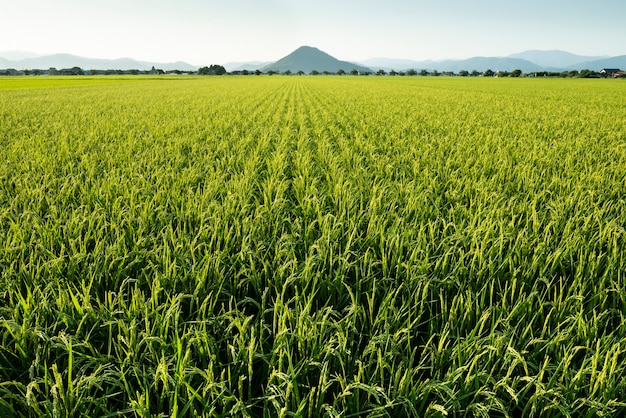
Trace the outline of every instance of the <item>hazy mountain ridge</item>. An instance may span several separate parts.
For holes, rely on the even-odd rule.
[[[579,65],[570,67],[569,69],[589,68],[589,69],[598,70],[598,71],[603,68],[618,68],[626,71],[626,54],[621,56],[611,57],[609,58],[591,61],[592,62],[586,62]]]
[[[366,60],[361,62],[375,69],[382,69],[387,71],[394,70],[399,71],[411,69],[419,70],[423,69],[442,72],[449,71],[458,72],[464,70],[470,71],[474,70],[483,71],[490,69],[496,71],[511,71],[519,69],[526,73],[542,71],[563,71],[587,69],[598,71],[603,68],[613,67],[618,68],[626,68],[625,56],[611,57],[583,56],[559,50],[546,51],[536,50],[530,50],[503,57],[474,57],[466,59],[433,61],[434,60],[419,61],[383,58],[377,58]]]
[[[558,50],[529,50],[507,56],[510,58],[517,58],[526,60],[546,68],[569,68],[588,62],[593,62],[597,60],[611,58],[608,56],[585,56],[573,54],[566,51]]]
[[[79,67],[84,70],[96,69],[101,70],[113,69],[118,70],[149,70],[153,67],[167,71],[175,70],[188,71],[196,71],[199,67],[180,61],[172,63],[160,63],[140,61],[129,58],[111,59],[88,58],[69,54],[55,54],[15,60],[10,60],[0,57],[0,68],[14,68],[19,70],[30,69],[46,69],[51,68],[62,69],[66,68]]]
[[[225,69],[230,72],[235,71],[241,71],[245,70],[252,71],[260,70],[265,67],[273,63],[273,61],[250,61],[248,62],[229,62],[224,65]]]

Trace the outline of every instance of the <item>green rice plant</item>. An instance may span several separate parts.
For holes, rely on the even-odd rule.
[[[56,77],[2,78],[0,89],[0,416],[565,416],[619,415],[625,413],[626,287],[624,282],[626,149],[622,84],[607,80],[503,79],[433,77]]]

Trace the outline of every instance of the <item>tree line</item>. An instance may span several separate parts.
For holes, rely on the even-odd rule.
[[[457,73],[450,71],[427,70],[423,69],[418,71],[414,69],[400,71],[380,69],[376,71],[358,71],[354,69],[348,72],[342,69],[335,72],[313,70],[307,73],[301,70],[293,72],[288,70],[282,72],[271,70],[264,72],[260,69],[252,70],[241,70],[228,72],[222,65],[213,65],[201,67],[196,71],[171,70],[167,71],[153,67],[149,70],[140,70],[136,69],[126,70],[113,69],[105,70],[84,70],[79,67],[75,67],[58,70],[56,68],[27,70],[20,70],[10,69],[0,70],[0,76],[62,75],[66,76],[87,75],[162,75],[166,74],[187,75],[270,75],[324,75],[381,76],[435,76],[484,77],[550,77],[573,78],[599,78],[603,76],[599,72],[587,69],[558,72],[541,71],[525,73],[519,69],[511,71],[496,71],[489,69],[482,71],[474,70],[470,71],[462,70]]]

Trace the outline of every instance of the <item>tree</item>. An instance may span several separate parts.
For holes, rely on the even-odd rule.
[[[350,72],[350,75],[357,76],[355,75],[359,75],[359,73],[356,69],[352,69]]]
[[[413,69],[409,69],[406,73],[407,76],[416,76],[417,74],[417,72]]]
[[[466,70],[461,70],[459,73],[459,74],[461,77],[465,77],[469,76],[469,72]]]
[[[493,77],[495,73],[494,72],[493,70],[489,69],[487,69],[487,70],[483,72],[483,76],[486,77]]]
[[[516,69],[511,72],[510,77],[520,77],[522,75],[522,71],[520,69]]]
[[[481,74],[476,70],[472,70],[470,74],[473,77],[477,77]]]
[[[63,69],[60,72],[61,75],[84,75],[84,71],[79,67],[71,67],[73,68]]]
[[[256,76],[263,74],[261,70],[260,69],[256,69],[258,70],[255,70],[255,75],[258,75]]]
[[[289,70],[285,70],[283,73],[283,75],[291,75],[291,70],[287,69]]]
[[[428,76],[429,74],[427,70],[426,69],[422,69],[419,74],[421,76]]]
[[[220,65],[212,65],[208,67],[205,67],[207,66],[202,67],[198,70],[198,74],[201,75],[221,75],[226,74],[226,71],[224,67]]]
[[[300,70],[295,73],[299,76],[301,76],[305,74],[304,71]]]
[[[312,70],[310,73],[310,75],[319,75],[319,72],[316,70]]]
[[[343,69],[339,69],[337,72],[337,75],[345,75],[345,71]]]
[[[394,70],[392,69],[389,73],[390,76],[395,76],[399,74]]]
[[[584,69],[580,71],[580,77],[583,78],[596,78],[600,77],[600,74],[597,72],[592,70],[586,69]]]

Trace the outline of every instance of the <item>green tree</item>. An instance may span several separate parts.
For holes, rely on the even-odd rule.
[[[493,70],[489,69],[487,69],[487,70],[483,72],[483,76],[486,77],[493,77],[495,74]]]
[[[407,76],[416,76],[417,74],[417,72],[413,69],[409,69],[406,73]]]
[[[469,76],[469,72],[466,70],[461,70],[459,73],[460,76],[463,77],[467,77]]]
[[[511,72],[510,77],[520,77],[522,75],[522,71],[520,69],[516,69]]]
[[[337,75],[345,75],[345,71],[343,69],[339,69],[337,72]]]
[[[429,73],[426,69],[422,69],[419,74],[421,76],[428,76],[429,74]]]
[[[226,71],[224,67],[220,65],[212,65],[208,67],[206,66],[202,67],[198,70],[198,74],[201,75],[221,75],[226,74]]]

